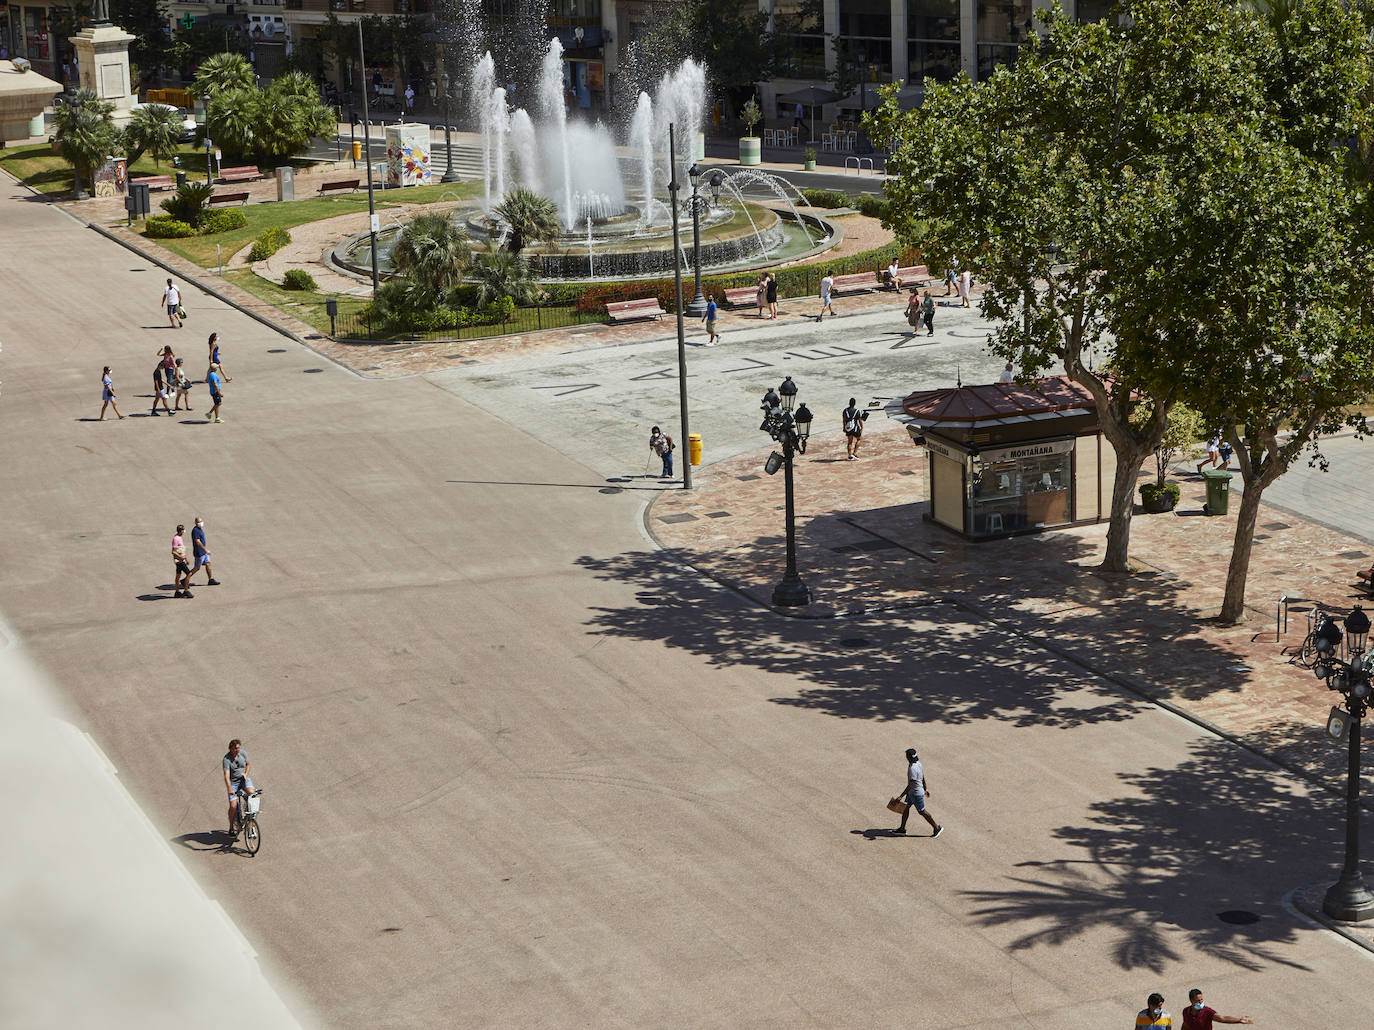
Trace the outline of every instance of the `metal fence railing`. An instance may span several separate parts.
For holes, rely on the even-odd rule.
[[[576,304],[517,307],[508,320],[494,323],[417,331],[369,320],[358,314],[340,315],[337,320],[334,337],[339,340],[417,342],[472,339],[568,327],[583,324],[598,324],[608,321],[605,311],[579,311]]]

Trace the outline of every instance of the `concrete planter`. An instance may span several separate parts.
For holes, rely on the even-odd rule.
[[[746,136],[739,139],[739,163],[743,166],[759,165],[761,161],[761,137]]]
[[[803,162],[803,169],[806,171],[814,171],[816,168],[816,159],[808,159]]]

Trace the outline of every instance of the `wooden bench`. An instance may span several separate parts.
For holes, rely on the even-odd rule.
[[[903,287],[928,283],[930,278],[927,266],[921,265],[900,267],[897,271],[897,278],[902,282]],[[886,267],[879,271],[879,277],[884,288],[898,288],[888,279]]]
[[[130,179],[130,183],[136,185],[145,185],[151,190],[170,189],[174,187],[174,183],[171,176],[146,176]]]
[[[250,196],[249,192],[220,193],[212,194],[207,203],[210,205],[236,203],[246,204]]]
[[[856,273],[834,277],[832,288],[832,293],[836,294],[874,289],[881,285],[877,273]]]
[[[666,314],[659,304],[657,298],[644,298],[644,299],[616,302],[607,302],[606,307],[607,314],[612,322],[649,318],[659,318]]]
[[[757,308],[757,287],[751,286],[728,289],[724,293],[726,302],[733,308]]]
[[[1360,570],[1357,573],[1358,578],[1366,584],[1370,589],[1374,589],[1374,567]]]
[[[220,172],[220,181],[228,183],[233,182],[241,182],[264,178],[265,176],[257,166],[235,166],[237,167],[223,168]]]
[[[326,193],[344,191],[354,192],[360,187],[361,182],[360,178],[346,180],[339,180],[323,183],[319,186],[318,193],[322,195]]]

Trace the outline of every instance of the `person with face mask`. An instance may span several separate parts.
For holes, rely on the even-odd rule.
[[[1160,993],[1153,993],[1148,997],[1146,1008],[1139,1012],[1134,1023],[1136,1030],[1143,1028],[1173,1028],[1172,1016],[1163,1008],[1164,998]]]
[[[1250,1024],[1254,1022],[1248,1017],[1232,1017],[1222,1016],[1204,1003],[1202,990],[1194,988],[1189,993],[1190,1006],[1183,1013],[1183,1030],[1211,1030],[1214,1023],[1233,1024]]]

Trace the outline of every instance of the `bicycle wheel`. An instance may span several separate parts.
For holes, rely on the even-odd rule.
[[[243,826],[243,839],[245,847],[250,856],[255,856],[260,847],[261,841],[259,824],[255,816],[250,815],[245,818]]]
[[[1316,639],[1314,634],[1309,633],[1301,645],[1296,657],[1298,664],[1305,668],[1312,668],[1318,653],[1315,644]]]

